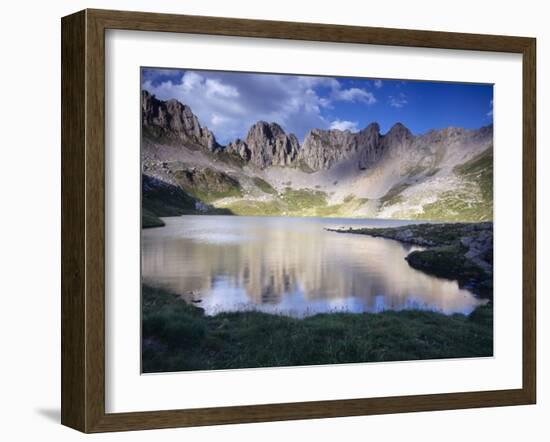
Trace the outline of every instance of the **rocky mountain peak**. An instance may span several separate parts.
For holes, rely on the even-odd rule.
[[[373,122],[359,132],[364,133],[371,133],[379,135],[380,133],[380,127],[379,123],[375,122]]]
[[[385,136],[389,138],[398,142],[402,142],[408,140],[412,140],[413,136],[409,129],[401,123],[399,122],[393,125]]]
[[[188,147],[195,148],[203,148],[209,151],[214,151],[220,148],[213,133],[207,127],[202,127],[198,119],[194,114],[189,106],[185,105],[174,99],[163,101],[158,99],[147,91],[143,89],[142,94],[142,125],[146,132],[151,133],[155,139],[165,137],[178,140]]]
[[[312,171],[325,170],[329,169],[332,165],[340,159],[349,156],[351,152],[356,149],[356,145],[354,135],[349,131],[343,131],[336,129],[325,130],[319,129],[312,129],[306,136],[300,151],[299,160],[308,169]]]
[[[343,131],[335,129],[327,130],[315,129],[310,131],[306,137],[302,146],[299,157],[300,161],[313,171],[324,170],[331,168],[334,164],[343,160],[356,160],[358,169],[366,169],[380,158],[383,152],[380,142],[380,125],[375,122],[370,124],[365,128],[355,134],[349,130]]]
[[[381,137],[382,150],[390,152],[390,155],[399,155],[402,150],[407,149],[411,146],[415,138],[408,128],[401,123],[395,123],[386,134]]]
[[[294,134],[286,134],[282,127],[276,123],[268,123],[264,121],[258,121],[249,130],[245,140],[238,139],[227,146],[227,150],[236,154],[246,161],[249,162],[262,169],[272,166],[290,166],[294,164],[300,148],[299,142]]]
[[[263,121],[258,121],[250,128],[247,136],[247,140],[255,139],[271,139],[275,138],[279,136],[284,136],[285,133],[281,126],[274,122],[270,123]]]

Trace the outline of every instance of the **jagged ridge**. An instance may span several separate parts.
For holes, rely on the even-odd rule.
[[[378,123],[373,123],[356,133],[350,131],[314,129],[307,134],[301,146],[295,134],[287,134],[279,124],[259,121],[251,127],[245,139],[237,139],[224,146],[219,145],[213,133],[207,128],[201,126],[199,121],[190,108],[174,99],[162,102],[145,90],[142,93],[142,123],[145,130],[157,138],[166,136],[189,143],[210,152],[225,152],[234,154],[245,162],[262,169],[274,166],[289,167],[301,167],[305,170],[314,171],[326,170],[342,160],[356,160],[357,168],[364,170],[376,163],[388,148],[399,143],[409,142],[415,138],[408,129],[400,123],[395,124],[386,135],[381,135]]]
[[[328,216],[357,216],[407,219],[411,218],[465,221],[492,220],[492,125],[473,130],[450,127],[415,136],[402,123],[396,123],[386,134],[381,134],[379,125],[373,122],[359,132],[335,130],[311,129],[301,145],[294,134],[287,134],[279,124],[260,121],[252,126],[243,140],[238,139],[225,146],[219,144],[210,130],[202,126],[189,107],[175,100],[161,101],[144,90],[142,96],[143,132],[142,157],[144,173],[178,187],[186,193],[238,214],[287,214],[290,206],[284,196],[292,195],[288,190],[301,192],[300,200],[309,200],[295,215]],[[204,180],[182,180],[190,174]],[[257,182],[264,182],[271,191],[267,193]],[[224,189],[216,190],[219,183],[223,183]],[[314,198],[319,192],[324,198]],[[316,204],[322,199],[323,205]]]
[[[166,137],[189,143],[198,148],[204,148],[211,152],[219,150],[221,146],[217,142],[213,133],[207,128],[201,126],[199,121],[189,107],[174,99],[163,101],[159,100],[144,89],[142,92],[142,127],[145,133],[150,135],[154,138],[159,138]]]

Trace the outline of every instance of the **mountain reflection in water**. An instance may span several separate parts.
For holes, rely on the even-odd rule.
[[[406,223],[389,220],[263,217],[210,216],[191,215],[187,216],[164,218],[166,227],[142,230],[142,280],[144,284],[163,288],[178,294],[188,301],[195,300],[209,315],[224,311],[240,311],[250,309],[299,317],[326,312],[378,312],[383,310],[420,309],[439,311],[446,314],[461,313],[467,314],[482,303],[467,290],[460,289],[456,282],[433,277],[409,267],[404,258],[412,249],[396,241],[359,235],[349,235],[326,231],[324,227],[359,226],[398,226]]]

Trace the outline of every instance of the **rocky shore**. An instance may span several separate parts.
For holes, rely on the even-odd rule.
[[[326,229],[337,233],[360,234],[395,240],[407,244],[422,247],[422,250],[414,250],[405,258],[411,267],[439,277],[458,281],[459,285],[480,297],[492,299],[493,293],[493,226],[492,222],[476,223],[422,224],[388,228],[368,228]]]

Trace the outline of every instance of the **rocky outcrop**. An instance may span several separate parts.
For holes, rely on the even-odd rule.
[[[183,143],[185,147],[192,149],[205,149],[211,152],[221,149],[217,142],[213,133],[207,128],[201,126],[199,120],[193,113],[190,107],[185,105],[174,99],[163,101],[159,100],[148,92],[144,90],[142,92],[142,124],[145,134],[149,133],[157,140],[164,137],[176,140]]]
[[[367,169],[379,160],[384,152],[384,148],[380,142],[381,139],[379,123],[371,123],[368,127],[357,133],[355,137],[356,139],[359,151],[358,166],[361,170]]]
[[[300,147],[298,140],[294,134],[286,134],[284,130],[276,123],[268,123],[264,121],[259,121],[252,126],[249,131],[245,140],[238,139],[227,146],[228,152],[236,153],[244,160],[253,164],[262,169],[272,166],[293,166],[296,161]]]
[[[236,140],[228,144],[225,150],[229,153],[235,154],[239,157],[246,162],[249,162],[251,158],[251,151],[246,142],[240,139],[236,139]]]
[[[396,240],[406,244],[418,245],[426,249],[414,250],[405,258],[411,267],[439,277],[458,281],[459,285],[470,290],[481,297],[492,298],[493,282],[493,223],[489,222],[475,223],[422,224],[385,228],[365,228],[327,229],[333,232],[359,234]]]
[[[402,123],[396,123],[382,138],[381,142],[382,146],[382,150],[386,150],[391,149],[397,152],[401,151],[400,150],[409,148],[415,139],[415,138],[408,128],[406,128]]]
[[[493,265],[493,233],[492,229],[471,229],[465,236],[461,238],[460,242],[463,248],[467,249],[466,253],[464,254],[465,258],[469,259],[485,271],[492,273]]]
[[[300,161],[313,171],[323,170],[327,170],[335,163],[340,160],[356,153],[357,145],[354,134],[349,131],[312,129],[306,136],[299,157]]]
[[[330,169],[334,164],[344,160],[356,160],[358,168],[364,170],[372,166],[383,156],[386,151],[402,148],[407,148],[414,141],[414,137],[410,131],[400,123],[395,124],[386,135],[381,135],[378,123],[372,123],[364,129],[356,133],[348,131],[315,129],[309,132],[304,141],[299,157],[301,161],[314,171]]]

